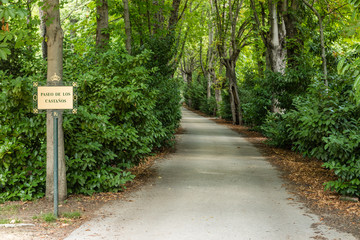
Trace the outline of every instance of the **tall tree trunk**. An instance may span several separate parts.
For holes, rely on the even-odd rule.
[[[235,70],[236,62],[243,47],[247,45],[247,40],[251,31],[248,27],[250,22],[250,18],[240,18],[240,13],[245,0],[241,0],[232,2],[229,0],[227,6],[226,5],[219,4],[219,1],[215,0],[217,30],[217,34],[221,43],[217,45],[219,55],[221,59],[221,63],[226,67],[226,77],[228,81],[233,124],[237,125],[239,124],[243,124],[242,117],[242,113]],[[241,20],[243,21],[239,26],[238,22]],[[229,10],[224,10],[226,6]],[[225,47],[228,43],[228,49]]]
[[[229,82],[230,106],[231,105],[232,116],[233,124],[236,125],[241,125],[243,124],[243,120],[241,108],[239,95],[238,92],[238,88],[235,70],[235,62],[228,60],[226,64],[225,63],[226,72],[226,76]]]
[[[150,6],[149,1],[151,0],[146,0],[146,4],[147,12],[146,10],[147,23],[149,34],[149,35],[153,34],[152,30],[151,19],[150,10]]]
[[[212,78],[209,70],[206,75],[207,83],[207,99],[209,100],[211,97],[211,92],[212,82]]]
[[[280,6],[281,2],[275,2],[275,0],[269,0],[269,7],[270,29],[270,37],[268,40],[267,48],[270,66],[271,72],[277,73],[284,74],[286,66],[286,52],[285,43],[286,31],[285,24],[282,18],[279,23],[278,14],[278,3]],[[278,113],[282,111],[278,105],[279,103],[277,98],[273,95],[272,104],[272,111]]]
[[[126,42],[126,48],[129,54],[131,55],[132,50],[131,45],[131,38],[132,40],[131,33],[131,29],[130,18],[129,7],[128,0],[123,0],[124,8],[124,18],[125,24]]]
[[[168,24],[168,30],[174,30],[176,25],[178,21],[178,13],[181,1],[182,0],[173,0],[172,4],[172,8],[171,13]]]
[[[270,22],[270,33],[271,37],[269,43],[270,49],[269,53],[271,68],[272,72],[280,73],[284,74],[286,66],[286,50],[284,46],[285,36],[286,35],[284,21],[279,22],[278,18],[277,5],[273,0],[269,0]]]
[[[63,65],[63,32],[60,23],[59,0],[45,0],[45,4],[44,9],[46,9],[46,19],[53,19],[48,26],[46,35],[47,37],[48,66],[47,73],[47,81],[48,85],[59,85],[62,83]],[[53,127],[53,123],[52,110],[48,110],[47,115],[47,167],[46,190],[46,197],[49,199],[53,199],[54,185],[54,177],[53,173],[54,165],[54,150]],[[58,186],[59,200],[62,201],[66,199],[67,195],[66,172],[64,148],[64,137],[62,125],[63,119],[61,112],[58,118],[58,171],[59,169]],[[55,81],[54,75],[60,77],[59,81]]]
[[[298,27],[298,23],[297,19],[295,15],[299,10],[300,5],[299,7],[300,0],[293,0],[290,5],[286,7],[285,11],[282,11],[283,17],[285,23],[286,31],[286,36],[287,42],[286,40],[287,58],[287,66],[292,68],[296,68],[297,66],[299,54],[303,48],[304,47],[304,43],[302,39],[301,38],[301,34]],[[287,4],[286,2],[283,4]]]
[[[317,16],[318,20],[320,36],[321,51],[322,65],[323,67],[324,83],[327,87],[328,86],[328,82],[327,75],[328,75],[327,70],[327,64],[325,47],[324,32],[323,22],[323,18],[320,14],[315,8],[314,6],[310,4],[307,0],[302,0],[314,13]]]
[[[153,5],[157,6],[159,7],[159,11],[157,11],[154,15],[154,21],[153,32],[154,34],[158,33],[162,30],[164,29],[164,22],[165,20],[162,9],[164,5],[164,0],[153,0]]]
[[[104,48],[109,45],[108,44],[110,38],[110,34],[106,31],[108,31],[108,1],[106,0],[96,0],[96,7],[97,15],[96,19],[97,19],[96,40],[96,46],[100,48]]]
[[[214,26],[212,20],[210,20],[209,23],[209,32],[208,36],[209,42],[207,58],[208,66],[207,73],[207,98],[210,99],[211,97],[211,87],[214,82],[213,81],[214,77],[213,76],[215,73],[213,68],[214,54],[213,42],[214,36]],[[213,0],[210,0],[211,8],[210,12],[211,11],[209,15],[212,16],[214,12]]]
[[[211,77],[212,81],[214,84],[215,99],[216,103],[216,109],[215,113],[218,113],[220,109],[220,105],[222,101],[221,89],[222,89],[221,83],[218,78],[217,80],[216,74],[214,69],[213,68],[210,72]]]
[[[324,33],[324,29],[322,21],[322,19],[319,15],[319,24],[321,44],[321,52],[322,62],[324,78],[324,82],[326,86],[328,86],[328,82],[327,75],[328,75],[327,66],[326,54],[325,47]]]
[[[27,2],[26,7],[28,12],[27,17],[27,25],[29,25],[31,21],[32,17],[31,12],[31,4],[32,0],[27,0]]]
[[[40,26],[40,32],[42,39],[41,48],[42,46],[42,56],[45,61],[47,58],[47,51],[46,34],[46,24],[45,13],[41,7],[39,7]]]

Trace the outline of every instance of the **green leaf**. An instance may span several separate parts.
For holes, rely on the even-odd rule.
[[[355,79],[354,86],[354,88],[356,91],[360,91],[360,75],[358,75]]]
[[[339,62],[337,66],[337,70],[339,74],[343,74],[344,73],[343,69],[344,63],[345,65],[345,60],[347,59],[343,58],[339,61]]]

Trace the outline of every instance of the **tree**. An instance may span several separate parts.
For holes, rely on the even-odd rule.
[[[47,51],[46,34],[46,29],[45,14],[43,9],[41,8],[43,7],[39,7],[40,26],[40,32],[42,40],[41,46],[42,48],[42,56],[45,61],[47,58]]]
[[[192,52],[189,51],[189,52],[186,51],[180,63],[180,71],[182,75],[185,82],[189,85],[193,80],[192,78],[194,70],[196,69],[197,65],[196,55]]]
[[[96,35],[96,46],[100,48],[101,49],[105,48],[108,44],[110,37],[110,35],[108,31],[108,23],[109,25],[108,18],[108,1],[106,0],[96,0],[96,11],[97,13],[96,18],[97,22]]]
[[[328,82],[327,77],[328,74],[326,56],[325,46],[324,35],[324,30],[323,21],[325,16],[320,15],[320,14],[312,4],[311,4],[306,0],[302,0],[305,4],[307,6],[313,11],[316,16],[318,20],[320,36],[321,53],[323,72],[324,78],[324,82],[326,86],[328,86]]]
[[[226,76],[229,86],[230,101],[233,124],[242,124],[242,115],[240,99],[239,97],[237,79],[235,71],[237,61],[242,48],[244,48],[248,43],[247,41],[250,36],[251,31],[250,27],[250,17],[243,12],[247,9],[243,8],[244,0],[238,1],[225,1],[215,0],[216,18],[216,23],[218,39],[217,49],[222,63],[226,69]]]
[[[47,81],[48,85],[62,85],[63,67],[63,31],[60,23],[59,0],[45,0],[44,2],[43,9],[45,10],[46,22],[48,26],[46,31],[48,60],[47,75]],[[54,112],[52,110],[48,110],[47,115],[47,167],[46,190],[46,197],[49,199],[53,199],[54,185],[54,147],[53,124],[53,116]],[[65,164],[64,141],[64,135],[62,126],[63,118],[61,111],[58,117],[58,164],[59,176],[58,180],[59,192],[59,200],[62,201],[66,199],[67,195],[66,168]]]
[[[213,0],[210,0],[210,10],[208,14],[209,21],[208,22],[209,29],[208,36],[208,46],[206,60],[205,66],[202,59],[202,41],[200,41],[200,60],[201,66],[203,73],[207,80],[207,98],[210,99],[211,95],[211,88],[215,78],[216,78],[214,68],[215,53],[214,44],[214,27],[212,19],[212,16],[214,12]]]
[[[131,29],[130,18],[129,7],[128,0],[123,0],[124,8],[124,18],[125,24],[126,42],[126,48],[129,54],[131,55],[131,38],[132,40],[131,33]]]
[[[318,4],[321,6],[317,7],[321,10],[318,10],[315,6],[315,1],[311,4],[306,0],[302,0],[303,3],[314,13],[317,18],[319,27],[320,39],[321,56],[322,62],[322,67],[324,84],[328,87],[328,67],[326,55],[325,34],[324,35],[325,29],[324,22],[325,18],[334,13],[338,11],[342,8],[348,4],[340,1],[333,1],[332,3],[319,1]]]
[[[254,16],[255,24],[266,50],[266,68],[267,70],[277,74],[284,75],[287,66],[288,50],[290,50],[291,56],[290,54],[292,62],[294,58],[294,53],[302,41],[298,41],[299,44],[288,44],[290,38],[297,37],[297,30],[294,17],[291,15],[293,11],[297,11],[297,0],[289,1],[283,1],[269,0],[266,7],[263,2],[259,2],[257,6],[254,0],[250,1]],[[280,112],[283,110],[279,108],[279,102],[275,95],[277,94],[273,91],[272,104],[272,112]]]
[[[286,37],[287,63],[287,67],[295,68],[298,64],[298,57],[301,53],[304,48],[304,39],[303,41],[304,36],[302,36],[299,26],[301,24],[299,21],[303,15],[301,15],[303,8],[300,0],[289,0],[284,2],[284,12],[282,12],[284,22],[285,22]]]

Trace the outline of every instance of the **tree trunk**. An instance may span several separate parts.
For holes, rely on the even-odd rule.
[[[107,46],[110,38],[110,34],[106,31],[108,31],[108,1],[106,0],[96,0],[96,8],[97,14],[96,21],[97,19],[96,39],[96,46],[103,49]]]
[[[211,94],[212,80],[210,72],[208,71],[206,76],[207,82],[207,99],[209,100],[211,98]]]
[[[269,0],[270,4],[269,5],[271,30],[270,35],[271,35],[270,42],[270,52],[269,50],[270,58],[271,70],[274,72],[284,74],[286,66],[286,50],[284,46],[283,45],[285,38],[286,32],[285,28],[284,21],[281,21],[281,24],[279,24],[278,17],[277,6],[274,2],[270,1]]]
[[[226,67],[226,76],[229,82],[230,106],[231,105],[232,116],[233,124],[236,125],[243,125],[242,116],[240,101],[238,90],[237,81],[235,71],[235,63],[233,62],[228,61],[228,62],[225,67]]]
[[[154,14],[154,19],[153,33],[156,34],[160,32],[164,29],[164,23],[165,19],[163,14],[163,10],[162,9],[164,5],[164,0],[157,0],[153,0],[153,5],[158,6],[160,6],[158,11]],[[158,2],[160,1],[160,3]]]
[[[321,54],[323,70],[324,78],[324,83],[327,87],[328,85],[327,74],[327,64],[325,46],[324,34],[323,19],[317,10],[306,0],[302,0],[314,13],[317,16],[318,20],[320,36],[321,46]]]
[[[269,61],[271,69],[274,73],[279,73],[284,74],[286,66],[286,49],[284,46],[284,44],[286,33],[285,25],[283,19],[280,24],[278,18],[277,6],[278,2],[276,3],[271,0],[269,2],[270,29],[270,34],[271,38],[269,39],[269,43],[267,44],[268,50]],[[278,107],[279,102],[277,98],[273,96],[272,103],[272,112],[279,113],[283,110]]]
[[[47,58],[47,51],[46,34],[46,25],[45,12],[41,9],[43,8],[39,7],[39,11],[40,25],[40,32],[42,39],[41,48],[42,46],[42,56],[45,61]]]
[[[214,79],[212,75],[214,75],[213,63],[214,59],[213,38],[214,40],[214,26],[212,21],[209,21],[209,32],[208,36],[209,42],[207,58],[208,64],[207,75],[207,98],[210,99],[211,97],[211,87],[214,82],[213,79]],[[210,0],[211,7],[211,11],[209,15],[212,16],[214,12],[213,0]]]
[[[220,109],[220,104],[222,100],[221,89],[221,84],[219,80],[217,79],[216,74],[214,69],[213,68],[210,72],[211,77],[212,81],[214,84],[215,97],[216,105],[216,109],[215,113],[218,113]]]
[[[321,47],[322,67],[323,65],[324,82],[326,86],[328,86],[328,82],[327,77],[328,73],[327,72],[327,65],[326,54],[325,47],[324,34],[324,30],[322,22],[322,18],[320,16],[319,19],[319,27],[320,31]]]
[[[63,32],[60,23],[59,0],[46,0],[45,3],[44,9],[46,9],[46,19],[53,19],[48,26],[46,34],[47,38],[48,67],[47,72],[47,81],[48,85],[59,85],[62,83],[63,65]],[[53,199],[54,187],[54,154],[53,123],[52,110],[48,110],[47,115],[47,167],[46,190],[46,197],[51,200]],[[61,112],[58,118],[58,175],[58,185],[59,201],[65,200],[67,196],[66,171],[64,148],[64,137],[62,125],[63,119]],[[60,81],[56,81],[54,78],[55,75],[60,77]]]
[[[193,79],[192,78],[192,71],[187,71],[185,72],[186,78],[186,80],[188,84],[191,84]]]
[[[146,0],[146,5],[147,9],[146,14],[147,19],[147,23],[149,34],[149,35],[153,34],[152,29],[151,21],[150,10],[150,6],[149,1],[151,0]]]
[[[124,8],[124,18],[125,24],[126,42],[126,48],[129,54],[131,55],[132,50],[131,47],[131,29],[130,18],[129,7],[128,0],[123,0]]]
[[[178,14],[179,8],[181,1],[182,0],[173,0],[172,4],[172,8],[171,13],[168,24],[168,30],[174,30],[178,21]]]
[[[297,67],[298,60],[299,54],[303,48],[304,47],[304,43],[302,39],[301,38],[301,34],[298,27],[298,23],[297,19],[295,15],[298,11],[299,9],[299,5],[300,1],[298,0],[293,0],[289,6],[286,6],[287,10],[286,8],[283,12],[282,10],[283,18],[285,23],[286,31],[286,35],[287,43],[286,41],[287,57],[287,61],[288,67],[295,68]]]
[[[220,109],[220,105],[223,100],[222,97],[223,81],[222,76],[223,78],[223,67],[225,67],[221,64],[220,63],[219,70],[219,74],[220,78],[215,76],[215,74],[214,73],[215,81],[215,87],[216,85],[215,91],[215,95],[218,109]],[[221,115],[220,117],[222,117]]]
[[[32,17],[31,10],[31,0],[27,0],[27,4],[26,5],[28,13],[27,14],[27,25],[29,25],[31,21]]]

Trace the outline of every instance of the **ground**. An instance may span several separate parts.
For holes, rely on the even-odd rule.
[[[268,158],[270,162],[280,170],[285,181],[286,188],[294,194],[294,198],[289,200],[302,201],[310,209],[315,213],[321,216],[321,220],[326,222],[330,226],[346,232],[352,233],[356,237],[360,239],[360,203],[341,200],[341,196],[329,191],[324,191],[323,183],[332,179],[335,177],[332,173],[322,167],[322,163],[314,159],[304,158],[300,155],[287,150],[275,148],[268,146],[263,142],[267,139],[260,134],[242,126],[235,126],[230,123],[223,120],[213,118],[217,123],[226,125],[244,136],[257,147],[261,150],[264,155]],[[35,238],[58,239],[62,239],[88,219],[92,218],[94,212],[107,202],[116,200],[127,201],[127,197],[130,192],[138,189],[146,182],[153,181],[156,177],[156,170],[150,167],[156,160],[165,156],[170,151],[168,150],[163,153],[149,158],[137,168],[131,170],[137,176],[134,182],[127,184],[127,190],[120,193],[107,193],[95,194],[92,196],[72,195],[65,203],[61,203],[59,210],[61,215],[73,212],[78,213],[71,216],[61,217],[55,222],[47,222],[43,220],[45,213],[52,213],[54,204],[43,199],[31,202],[10,202],[0,205],[0,220],[19,221],[23,223],[31,223],[35,225],[31,227],[13,228],[8,228],[0,227],[0,234],[7,233],[13,233],[22,234],[22,232],[30,233]],[[179,129],[180,134],[183,129]]]
[[[131,183],[126,183],[126,188],[123,192],[113,193],[96,193],[91,196],[77,195],[72,195],[64,202],[59,204],[59,213],[60,217],[55,221],[44,221],[48,214],[53,212],[53,202],[44,198],[37,200],[24,202],[20,201],[8,202],[0,205],[0,223],[14,222],[17,223],[32,224],[35,226],[19,227],[14,228],[10,227],[0,227],[0,236],[10,235],[4,239],[21,239],[24,235],[30,237],[26,239],[63,239],[84,222],[90,219],[94,216],[94,212],[107,203],[111,201],[127,201],[127,196],[133,191],[135,191],[145,184],[154,180],[156,176],[156,170],[151,167],[157,159],[162,159],[175,149],[167,149],[154,156],[149,157],[142,162],[138,167],[131,169],[131,172],[137,176]]]
[[[301,154],[292,152],[291,150],[272,147],[266,144],[266,138],[258,132],[252,131],[249,127],[234,125],[230,122],[222,119],[212,118],[213,121],[227,126],[243,136],[257,147],[270,162],[274,166],[279,169],[288,191],[294,194],[294,200],[300,201],[315,214],[319,215],[326,224],[336,229],[353,234],[355,237],[360,239],[360,204],[359,199],[353,198],[346,198],[334,192],[324,190],[323,183],[336,179],[335,174],[327,169],[322,167],[322,162],[316,159],[303,157]],[[202,112],[194,111],[204,116]]]

